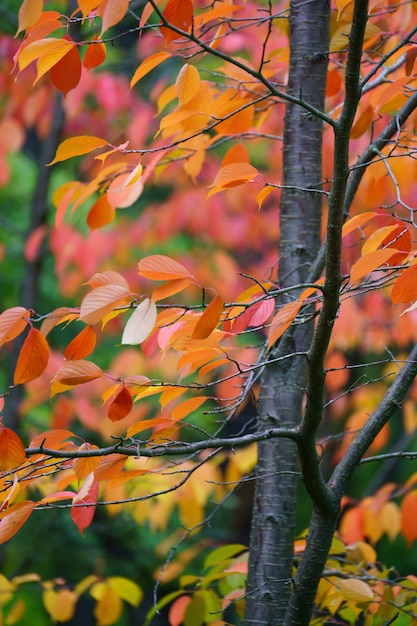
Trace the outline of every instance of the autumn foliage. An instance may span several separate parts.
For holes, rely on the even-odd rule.
[[[16,39],[4,33],[1,75],[6,100],[0,123],[0,181],[6,191],[12,174],[8,158],[24,148],[32,133],[46,143],[59,108],[65,115],[62,134],[48,163],[39,164],[51,177],[52,216],[29,231],[22,252],[29,267],[46,253],[53,258],[58,295],[46,302],[8,302],[0,316],[0,348],[10,368],[10,385],[2,378],[1,411],[21,386],[25,386],[17,418],[0,425],[0,544],[10,541],[34,514],[47,517],[51,510],[69,509],[72,522],[86,539],[99,506],[112,518],[125,514],[137,524],[168,535],[161,543],[153,572],[155,591],[141,622],[151,625],[163,609],[170,626],[238,623],[244,616],[249,547],[231,536],[224,541],[205,536],[205,528],[221,505],[237,500],[236,489],[255,471],[257,442],[274,437],[298,438],[297,432],[274,428],[259,433],[253,420],[260,376],[279,342],[301,324],[317,322],[323,310],[329,283],[325,265],[311,280],[287,289],[278,283],[279,200],[283,185],[282,148],[285,103],[291,102],[323,120],[323,243],[326,239],[327,200],[332,192],[334,135],[345,100],[346,52],[355,3],[349,0],[332,1],[325,111],[317,112],[302,98],[289,98],[286,88],[289,56],[288,3],[157,0],[138,5],[127,0],[79,0],[73,3],[24,0],[19,6]],[[370,0],[363,44],[360,99],[351,128],[348,197],[341,239],[339,309],[324,362],[325,392],[323,418],[313,439],[326,476],[330,476],[381,403],[416,341],[417,279],[415,210],[417,163],[415,156],[417,91],[416,3]],[[378,551],[383,541],[412,549],[416,539],[417,477],[409,464],[375,482],[370,492],[359,482],[341,498],[340,519],[318,588],[312,624],[338,623],[389,624],[399,611],[401,626],[415,623],[416,571],[396,571],[396,563],[382,564]],[[60,579],[44,580],[36,573],[0,578],[5,624],[24,623],[26,607],[18,592],[34,582],[40,588],[44,607],[54,622],[70,622],[82,597],[91,596],[97,625],[121,624],[127,603],[134,612],[145,603],[142,581],[93,571],[73,586]],[[417,386],[412,382],[393,419],[375,433],[363,458],[358,459],[359,472],[386,459],[413,458],[417,419]],[[308,518],[305,513],[294,546],[295,570],[305,553]],[[12,247],[7,237],[0,249],[6,267]],[[48,419],[29,420],[39,407],[47,407]],[[122,42],[134,32],[136,41],[125,51]],[[394,132],[377,143],[391,123]],[[130,63],[115,70],[126,55]],[[181,530],[171,531],[172,518]]]

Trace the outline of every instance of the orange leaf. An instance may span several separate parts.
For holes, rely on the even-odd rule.
[[[15,385],[26,383],[39,377],[47,367],[49,356],[49,347],[47,341],[39,330],[32,328],[29,332],[20,351],[16,366],[13,381]]]
[[[80,385],[101,377],[103,374],[102,370],[93,362],[81,360],[65,362],[57,371],[51,382],[51,396],[53,396],[72,387]]]
[[[191,0],[169,0],[167,5],[163,13],[164,18],[172,25],[184,31],[188,31],[192,23],[193,12],[193,8]],[[161,27],[160,30],[167,43],[169,43],[180,37],[176,32],[166,27]]]
[[[221,165],[222,167],[233,163],[249,163],[250,161],[249,153],[247,149],[244,144],[238,143],[233,146],[227,151],[222,160]]]
[[[7,342],[12,340],[20,334],[25,329],[28,322],[29,311],[23,307],[14,307],[4,311],[4,312],[0,314],[0,346]]]
[[[284,333],[292,323],[301,307],[301,302],[289,302],[282,307],[274,317],[272,320],[268,336],[268,348],[270,348]]]
[[[108,145],[108,142],[95,136],[82,135],[80,136],[72,137],[63,141],[58,147],[55,157],[51,162],[47,164],[49,166],[58,162],[63,161],[76,156],[87,154],[97,149]]]
[[[351,281],[355,282],[370,273],[371,273],[388,262],[391,257],[398,252],[396,249],[390,248],[386,248],[384,249],[380,249],[365,255],[366,256],[360,258],[357,262],[352,265],[351,272]]]
[[[101,34],[107,30],[111,27],[120,22],[126,14],[128,9],[129,0],[105,0],[101,4],[99,9],[99,13],[102,18],[102,27]]]
[[[129,290],[129,286],[126,280],[122,275],[117,272],[109,270],[109,271],[95,273],[87,282],[86,284],[90,285],[94,289],[101,286],[108,285],[118,285],[125,288],[127,292]]]
[[[35,503],[31,501],[24,501],[13,505],[1,514],[0,529],[0,544],[7,541],[16,534],[30,516],[35,506]]]
[[[153,291],[152,296],[152,300],[155,302],[169,297],[178,293],[188,287],[191,283],[190,279],[184,278],[175,279],[159,286]]]
[[[124,386],[122,388],[112,401],[108,409],[107,416],[112,421],[118,421],[122,419],[128,415],[132,408],[133,402],[132,397],[129,391]]]
[[[44,74],[48,70],[63,57],[74,44],[66,40],[52,37],[46,38],[38,39],[30,43],[20,51],[18,58],[19,71],[23,71],[28,65],[45,57],[43,67],[49,63],[49,67],[46,67],[43,72]],[[40,78],[39,71],[39,67],[37,80]]]
[[[211,186],[210,184],[211,189],[208,194],[208,197],[224,189],[243,184],[253,180],[258,174],[258,170],[249,163],[243,162],[238,163],[230,163],[221,168],[218,172]]]
[[[176,91],[180,106],[187,104],[197,93],[200,87],[200,76],[197,68],[189,64],[185,64],[181,69],[176,80],[175,85]]]
[[[84,67],[88,70],[97,67],[103,63],[106,57],[107,52],[105,44],[99,40],[95,36],[88,46],[84,57],[83,62]]]
[[[122,285],[114,284],[110,284],[95,288],[84,297],[81,304],[79,319],[85,323],[93,325],[101,321],[118,306],[125,303],[130,300],[133,294]]]
[[[109,480],[117,474],[121,473],[127,461],[127,457],[123,455],[117,454],[111,454],[101,459],[99,465],[94,473],[97,481]]]
[[[68,360],[77,360],[82,359],[91,354],[95,347],[96,343],[96,335],[94,330],[91,326],[87,326],[68,344],[64,351],[64,357]]]
[[[401,503],[402,525],[402,533],[404,536],[409,547],[417,538],[417,526],[416,522],[417,516],[417,490],[412,490],[405,495]]]
[[[115,209],[110,203],[107,198],[107,194],[103,194],[93,205],[90,210],[87,216],[87,223],[89,227],[93,230],[104,226],[110,223],[114,220],[115,214]]]
[[[165,417],[161,417],[159,418],[153,418],[144,420],[140,422],[136,422],[129,427],[127,431],[127,437],[132,437],[137,434],[156,427],[159,426],[170,426],[174,424],[175,420],[171,418]]]
[[[363,226],[368,223],[371,219],[378,214],[375,212],[366,212],[355,216],[347,221],[344,225],[342,229],[342,237],[346,236],[358,228]]]
[[[68,92],[76,87],[80,80],[82,67],[79,52],[77,46],[74,46],[51,68],[50,75],[52,82],[56,88],[66,96]]]
[[[391,299],[394,304],[403,303],[410,303],[417,299],[417,265],[416,263],[402,272],[395,282],[391,292]]]
[[[78,5],[81,11],[84,18],[86,17],[95,9],[101,4],[103,0],[78,0]]]
[[[81,480],[93,472],[98,466],[100,462],[100,457],[83,457],[81,458],[74,459],[72,467],[76,476],[78,480]],[[79,450],[96,450],[99,448],[97,446],[84,443],[79,447]]]
[[[148,57],[139,65],[134,74],[130,82],[131,89],[141,78],[147,74],[161,63],[172,56],[170,52],[166,51],[161,51],[163,52],[158,52]]]
[[[18,435],[11,430],[0,425],[0,470],[7,471],[15,468],[25,461],[26,457],[25,450],[22,442]]]
[[[43,8],[43,0],[24,0],[19,10],[18,17],[18,29],[16,35],[22,31],[26,30],[38,22],[41,16]]]
[[[260,210],[264,201],[276,188],[270,185],[267,185],[257,194],[256,199],[258,205],[258,209]]]
[[[68,307],[58,307],[47,316],[42,323],[40,330],[45,338],[53,328],[58,325],[65,322],[69,323],[74,320],[78,319],[79,313]]]
[[[87,495],[75,505],[72,506],[71,511],[71,517],[78,529],[81,535],[83,535],[83,531],[90,525],[94,516],[98,494],[99,485],[96,481],[91,487]],[[89,506],[79,506],[83,504],[87,505]]]
[[[184,278],[188,278],[195,280],[194,278],[186,268],[176,261],[164,255],[151,255],[144,258],[138,263],[138,273],[142,276],[154,280],[174,280]]]
[[[207,400],[207,396],[197,396],[199,397],[190,398],[185,400],[176,406],[171,412],[172,419],[178,421],[182,419],[197,409]]]
[[[191,336],[191,340],[198,339],[204,339],[210,335],[214,330],[219,322],[223,311],[223,303],[221,298],[217,295],[216,295],[202,314],[197,323]]]

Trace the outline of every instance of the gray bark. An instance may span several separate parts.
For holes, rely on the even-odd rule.
[[[258,459],[253,515],[251,530],[249,569],[246,606],[246,624],[276,626],[283,623],[290,595],[293,560],[293,542],[295,529],[297,477],[299,473],[297,449],[295,442],[285,439],[262,441],[258,446]],[[280,204],[279,287],[287,287],[305,282],[320,246],[322,197],[321,193],[322,169],[321,163],[323,122],[298,105],[287,103],[284,125],[284,186]],[[287,93],[301,98],[319,110],[323,110],[326,80],[330,9],[328,0],[319,0],[309,3],[298,0],[291,3],[290,24],[290,63]],[[287,335],[271,353],[272,358],[282,354],[295,354],[291,359],[285,359],[284,364],[271,364],[266,367],[262,377],[259,399],[257,425],[260,430],[270,427],[296,427],[300,422],[307,377],[307,359],[299,354],[308,352],[313,332],[312,324],[303,324]]]

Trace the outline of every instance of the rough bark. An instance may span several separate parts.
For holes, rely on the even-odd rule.
[[[246,624],[277,626],[283,622],[290,595],[293,558],[293,542],[295,529],[297,477],[299,473],[296,445],[292,440],[280,439],[262,442],[258,446],[258,460],[253,515],[251,531],[249,571],[247,593]],[[322,169],[321,162],[323,122],[310,114],[300,106],[288,103],[286,109],[284,128],[284,186],[280,208],[279,287],[293,286],[305,282],[320,245],[322,197],[321,193]],[[297,0],[290,5],[290,63],[287,93],[301,98],[319,110],[323,110],[326,78],[330,8],[328,0],[319,0],[309,3]],[[282,354],[295,354],[281,363],[267,366],[262,377],[258,408],[258,428],[277,427],[294,427],[299,425],[306,383],[307,360],[299,354],[308,351],[312,336],[312,324],[303,324],[287,335],[272,352],[272,357]]]

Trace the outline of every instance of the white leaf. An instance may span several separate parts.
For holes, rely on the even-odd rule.
[[[153,329],[156,321],[157,311],[155,303],[146,297],[136,309],[128,321],[125,327],[122,338],[122,344],[136,345],[139,344],[145,340]]]

